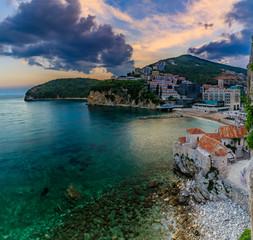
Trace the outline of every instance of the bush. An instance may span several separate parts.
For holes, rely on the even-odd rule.
[[[238,240],[251,240],[251,230],[249,229],[245,229],[241,236],[240,236]]]

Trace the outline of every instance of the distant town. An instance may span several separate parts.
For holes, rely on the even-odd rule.
[[[119,77],[113,76],[110,78],[117,80],[134,80],[145,79],[150,90],[160,96],[165,102],[165,104],[179,105],[185,107],[190,107],[208,112],[232,111],[241,109],[242,105],[241,96],[247,94],[247,84],[246,75],[243,73],[236,73],[236,72],[224,69],[220,76],[215,78],[217,84],[215,85],[207,84],[199,85],[186,79],[185,77],[168,73],[163,73],[167,64],[176,65],[176,64],[172,59],[168,61],[160,61],[152,66],[147,66],[143,68],[136,68],[134,72],[128,74],[128,76],[123,76]]]

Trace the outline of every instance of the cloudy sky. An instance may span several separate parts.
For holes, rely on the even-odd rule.
[[[33,85],[57,78],[64,77],[83,77],[108,78],[112,75],[120,75],[125,74],[137,67],[142,67],[157,60],[189,53],[203,58],[236,66],[246,67],[249,57],[251,42],[251,35],[253,35],[253,0],[126,0],[1,0],[0,5],[0,87],[7,86],[16,86]]]

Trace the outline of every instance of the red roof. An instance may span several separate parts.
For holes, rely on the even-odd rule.
[[[226,156],[228,152],[227,153],[227,149],[226,151],[223,147],[223,149],[218,149],[215,153],[216,156]]]
[[[218,133],[207,133],[206,135],[209,137],[214,139],[220,142],[221,141],[220,136]]]
[[[178,139],[181,144],[185,143],[186,141],[186,137],[179,137],[179,139]]]
[[[205,132],[198,128],[194,128],[190,129],[187,129],[187,133],[188,132],[192,134],[205,134]]]
[[[210,153],[220,144],[220,142],[214,139],[209,137],[206,135],[204,135],[199,141],[197,144],[199,147]]]
[[[218,129],[220,130],[220,135],[222,139],[227,139],[238,138],[242,138],[243,136],[243,135],[242,131],[239,131],[237,127],[238,126],[222,126]]]

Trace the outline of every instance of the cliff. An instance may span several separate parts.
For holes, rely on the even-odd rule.
[[[90,90],[91,87],[99,83],[101,81],[94,79],[82,78],[66,79],[59,79],[53,80],[48,82],[34,87],[30,89],[26,92],[24,100],[27,101],[50,100],[57,99],[85,99],[88,97]]]
[[[146,85],[145,81],[123,81],[107,80],[109,81],[104,81],[95,86],[92,87],[90,93],[88,97],[88,104],[91,105],[119,106],[127,106],[145,108],[154,109],[162,102],[158,96],[146,89]]]

